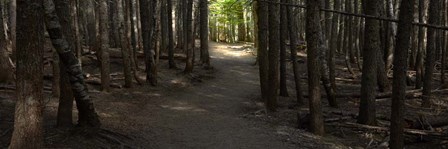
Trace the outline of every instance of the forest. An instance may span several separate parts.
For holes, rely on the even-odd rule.
[[[62,148],[181,148],[328,149],[421,149],[425,148],[438,149],[448,148],[448,53],[448,0],[0,0],[0,148],[17,149]]]

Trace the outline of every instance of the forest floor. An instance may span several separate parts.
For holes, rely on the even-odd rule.
[[[357,111],[358,99],[351,99],[341,98],[341,109],[328,108],[328,104],[324,101],[325,118],[341,118],[327,123],[327,134],[324,138],[313,135],[305,130],[297,129],[297,110],[307,114],[307,105],[298,107],[295,102],[295,94],[293,90],[293,84],[289,83],[289,90],[292,97],[280,97],[279,102],[279,112],[272,114],[266,114],[260,96],[258,67],[254,66],[255,58],[249,44],[225,44],[212,42],[210,46],[213,69],[203,69],[200,65],[195,65],[195,73],[185,76],[180,69],[169,70],[166,60],[160,60],[158,79],[160,84],[156,87],[135,85],[132,89],[113,88],[109,93],[98,92],[99,86],[88,85],[102,124],[102,129],[93,134],[76,129],[56,129],[57,100],[47,95],[44,124],[45,130],[45,145],[50,148],[198,148],[308,148],[379,148],[387,135],[375,133],[371,131],[360,131],[356,128],[347,128],[340,125],[344,123],[353,121]],[[14,100],[13,92],[0,92],[0,148],[7,147],[11,135],[13,122]],[[113,83],[118,84],[123,83],[121,58],[111,58]],[[100,74],[95,61],[90,58],[83,59],[84,70],[90,74]],[[359,78],[352,78],[346,86],[342,85],[343,90],[349,93],[359,93]],[[383,102],[378,107],[383,108],[390,107],[390,103]],[[303,77],[306,76],[305,63],[301,63]],[[178,67],[183,69],[184,63],[179,60]],[[288,80],[292,80],[292,74],[288,74]],[[306,77],[301,81],[306,85]],[[338,74],[338,76],[347,76],[347,74]],[[73,113],[76,121],[77,113]],[[338,70],[344,70],[342,65]],[[143,78],[143,71],[139,74]]]

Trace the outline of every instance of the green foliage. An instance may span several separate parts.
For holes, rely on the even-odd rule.
[[[224,27],[225,24],[230,25],[236,25],[240,23],[244,23],[244,18],[239,17],[244,11],[244,9],[246,9],[245,5],[247,5],[247,0],[214,0],[216,1],[211,1],[211,4],[209,8],[210,10],[210,18],[213,19],[220,23],[218,27]]]

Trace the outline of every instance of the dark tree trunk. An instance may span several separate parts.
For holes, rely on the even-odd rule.
[[[258,54],[260,83],[261,89],[261,94],[263,101],[267,101],[268,99],[268,95],[267,94],[269,89],[268,84],[268,73],[269,69],[268,62],[269,62],[268,55],[268,16],[267,11],[268,13],[268,7],[269,3],[260,1],[256,3],[258,8],[257,10],[258,24],[258,44],[259,42],[258,49]]]
[[[267,95],[266,108],[271,112],[276,111],[277,105],[277,100],[279,85],[279,63],[280,39],[280,5],[278,4],[270,4],[268,10],[269,8],[269,62],[268,83],[269,89]],[[279,3],[281,1],[279,0],[270,0],[275,3]]]
[[[298,43],[297,45],[298,40],[299,40],[297,36],[295,27],[296,25],[294,20],[294,16],[293,11],[291,7],[288,7],[287,10],[287,19],[290,21],[287,21],[288,25],[289,37],[290,43],[291,59],[293,67],[294,77],[295,85],[296,89],[297,103],[300,105],[302,105],[304,101],[303,96],[301,84],[301,76],[299,70],[300,69],[299,66],[297,59],[297,49]],[[290,3],[293,1],[291,0],[287,0],[288,3]]]
[[[379,31],[379,21],[372,19],[366,19],[365,30],[365,42],[363,50],[364,58],[362,74],[361,99],[359,110],[358,123],[372,125],[376,125],[376,109],[375,103],[376,97],[377,75],[377,63],[380,44]],[[380,1],[374,0],[365,0],[366,6],[371,6],[366,8],[365,12],[367,15],[378,16],[379,14],[379,10],[378,6]]]
[[[208,23],[208,1],[206,0],[200,0],[199,9],[200,7],[200,38],[201,48],[200,46],[201,52],[201,57],[202,63],[206,69],[210,67],[209,44],[208,43],[208,28],[209,30]]]
[[[57,127],[68,127],[73,125],[72,118],[73,101],[74,97],[69,80],[69,77],[64,64],[59,62],[60,78],[60,96],[58,109],[57,122]],[[59,17],[59,21],[61,25],[61,28],[65,28],[62,31],[66,38],[70,47],[75,47],[74,31],[72,27],[72,22],[70,14],[71,14],[71,8],[69,0],[58,0],[54,2],[56,12]],[[51,7],[46,5],[45,5],[45,7]]]
[[[324,125],[322,113],[321,97],[320,90],[320,82],[321,76],[320,72],[319,53],[322,47],[318,39],[322,37],[320,21],[321,20],[319,11],[320,9],[320,2],[315,0],[306,0],[307,7],[306,16],[306,37],[308,52],[308,60],[307,64],[308,72],[308,84],[310,115],[310,128],[313,133],[318,135],[322,135],[325,133],[324,129]]]
[[[152,48],[153,48],[153,44],[152,39],[154,25],[153,10],[153,6],[154,4],[152,0],[139,0],[140,4],[140,11],[142,31],[143,43],[143,47],[145,56],[146,74],[146,81],[150,84],[154,86],[157,85],[156,73],[156,69],[154,56],[155,52]]]
[[[417,53],[415,69],[416,71],[416,83],[415,88],[418,89],[422,88],[423,84],[422,79],[423,81],[423,70],[424,60],[423,60],[425,48],[425,32],[424,34],[425,28],[423,27],[419,27],[418,37],[419,39],[418,49]],[[426,10],[425,5],[425,0],[419,0],[419,23],[424,23],[425,11]]]
[[[427,50],[425,67],[425,71],[423,83],[423,96],[422,101],[423,99],[422,106],[425,107],[430,107],[431,105],[431,92],[433,85],[433,76],[435,63],[436,49],[436,45],[435,43],[436,39],[435,35],[436,31],[434,28],[428,28],[427,31]],[[429,4],[429,11],[428,16],[429,14],[428,24],[439,25],[440,23],[439,19],[440,7],[439,9],[440,0],[431,0]]]
[[[328,56],[329,76],[332,88],[335,90],[337,89],[335,77],[335,54],[337,50],[339,32],[338,26],[340,26],[339,23],[340,14],[333,14],[332,27],[331,32],[330,47]],[[341,0],[334,0],[334,10],[338,11],[340,10]]]
[[[96,112],[92,101],[88,94],[87,86],[84,81],[83,73],[80,65],[79,64],[78,60],[72,51],[73,47],[70,46],[63,32],[63,30],[56,14],[53,2],[50,0],[45,0],[45,22],[46,28],[52,40],[52,43],[58,54],[67,71],[71,86],[75,99],[78,111],[78,126],[94,127],[98,127],[101,125],[98,116]]]
[[[131,34],[129,9],[128,4],[129,4],[128,0],[117,0],[118,18],[119,16],[118,21],[121,45],[121,48],[123,60],[123,69],[125,80],[125,87],[130,88],[132,87],[132,81],[131,62],[131,58],[129,53],[130,53],[132,49],[131,48],[130,38]]]
[[[286,11],[287,6],[283,6],[282,4],[280,11],[280,40],[281,38],[280,43],[280,91],[279,95],[284,97],[288,97],[289,96],[287,88],[286,69],[286,41],[288,37],[288,31],[287,27],[289,20],[288,22]],[[281,0],[282,3],[286,3],[286,0]]]
[[[42,10],[43,5],[43,0],[17,0],[17,13],[18,17],[17,30],[17,41],[21,42],[17,46],[17,68],[16,72],[17,76],[16,83],[16,91],[17,99],[15,111],[14,128],[9,149],[43,148],[42,116],[43,88],[43,69],[44,37],[44,28]]]
[[[192,72],[193,71],[194,63],[194,50],[193,25],[192,13],[193,5],[193,0],[185,0],[183,5],[184,6],[183,19],[184,39],[184,49],[186,52],[187,57],[186,64],[184,72],[187,73],[187,74]]]
[[[404,116],[404,102],[406,98],[406,89],[407,85],[406,81],[408,64],[407,63],[408,57],[408,53],[411,44],[409,39],[411,38],[412,26],[414,11],[413,13],[414,8],[415,0],[403,0],[401,1],[398,28],[397,33],[396,48],[394,52],[394,76],[392,96],[392,103],[391,122],[390,131],[391,129],[390,146],[388,146],[392,149],[400,149],[404,148],[404,136],[403,132]]]

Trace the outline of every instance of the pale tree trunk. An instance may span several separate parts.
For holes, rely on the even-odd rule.
[[[10,23],[10,35],[11,45],[12,55],[12,59],[15,60],[15,55],[14,57],[16,50],[16,31],[17,7],[17,0],[10,0],[10,5],[9,3],[10,8],[9,11],[10,11],[9,15]]]
[[[17,41],[21,41],[17,46],[17,68],[16,72],[17,76],[16,83],[16,93],[17,99],[15,111],[14,128],[9,148],[12,149],[35,149],[43,147],[43,141],[42,122],[43,118],[42,114],[43,100],[43,67],[44,39],[44,17],[41,12],[43,5],[43,0],[19,0],[17,3],[17,13],[18,17],[17,30]]]
[[[7,38],[7,32],[6,30],[7,28],[4,22],[6,21],[5,15],[3,14],[6,7],[5,6],[4,1],[1,1],[0,4],[0,72],[1,70],[0,77],[0,82],[5,83],[11,83],[14,81],[13,66],[11,65],[9,56],[8,51],[9,43],[8,45],[9,40]]]
[[[173,28],[171,24],[173,24],[173,18],[172,14],[173,10],[172,0],[167,0],[167,11],[168,15],[167,16],[167,20],[169,25],[168,30],[168,50],[169,64],[169,68],[173,69],[176,68],[177,68],[176,63],[174,59],[174,37]],[[177,25],[176,26],[177,28]]]
[[[86,27],[88,35],[87,38],[88,39],[87,42],[89,46],[90,51],[96,51],[95,46],[96,48],[96,40],[97,32],[96,27],[95,10],[94,1],[90,0],[81,0],[81,5],[83,8],[81,9],[85,10],[81,12],[83,12],[87,22],[85,23],[87,23]]]
[[[403,125],[405,124],[404,119],[404,110],[405,106],[404,103],[406,99],[406,90],[407,84],[406,82],[408,66],[407,62],[408,58],[408,53],[411,44],[410,40],[412,31],[413,30],[412,26],[414,11],[413,13],[414,8],[415,0],[402,0],[400,7],[399,22],[398,26],[396,44],[394,54],[394,71],[393,75],[394,80],[393,82],[392,101],[391,124],[390,128],[391,132],[390,141],[390,149],[404,149],[404,142]]]
[[[54,5],[52,0],[45,0],[45,22],[46,28],[52,40],[52,43],[58,54],[62,63],[64,64],[70,81],[72,91],[73,91],[78,111],[78,125],[84,127],[98,127],[101,125],[98,116],[96,112],[92,101],[88,94],[88,90],[86,85],[84,81],[83,72],[77,58],[72,51],[73,47],[70,46],[65,36],[57,15],[56,14]]]
[[[307,7],[306,16],[306,37],[308,52],[307,66],[308,70],[308,84],[310,115],[310,129],[314,134],[319,135],[324,135],[325,132],[322,111],[321,99],[320,86],[320,81],[321,77],[320,70],[321,69],[319,61],[319,51],[321,51],[322,46],[319,44],[323,44],[319,40],[322,34],[320,19],[321,19],[319,11],[320,9],[320,2],[315,0],[306,0]]]

